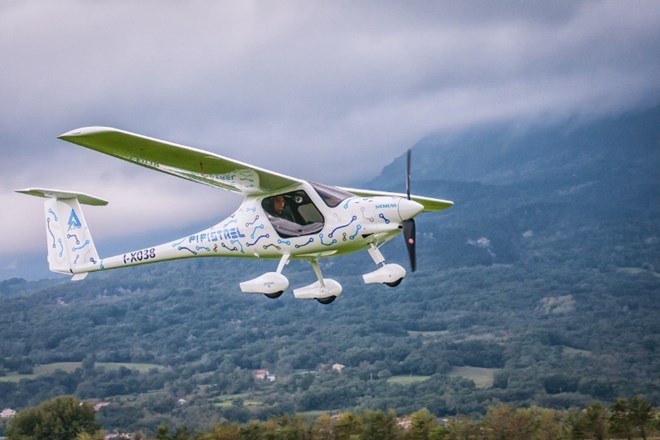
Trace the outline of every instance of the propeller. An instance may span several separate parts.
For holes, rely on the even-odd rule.
[[[415,272],[416,268],[416,258],[415,241],[416,231],[415,222],[412,218],[403,221],[402,228],[403,226],[403,234],[410,261],[411,272]],[[411,149],[408,149],[407,153],[406,168],[406,192],[408,200],[411,200],[410,180],[411,172]]]

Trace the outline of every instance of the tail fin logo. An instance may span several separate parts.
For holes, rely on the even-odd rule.
[[[81,223],[77,215],[76,216],[75,210],[72,209],[69,217],[68,224],[69,228],[67,229],[70,230],[73,228],[79,228],[81,227]]]

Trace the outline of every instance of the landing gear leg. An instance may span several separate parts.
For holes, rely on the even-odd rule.
[[[372,272],[363,275],[363,279],[365,283],[379,283],[384,284],[390,287],[395,287],[399,285],[405,276],[406,272],[399,264],[385,264],[385,259],[376,244],[372,243],[368,251],[375,264],[380,266],[380,268]]]
[[[294,289],[294,296],[299,299],[315,299],[322,304],[328,304],[334,301],[342,292],[342,287],[336,280],[323,278],[317,259],[312,259],[310,262],[318,280],[318,281],[302,288]]]
[[[313,259],[311,262],[312,267],[316,275],[320,285],[321,289],[325,289],[326,288],[324,279],[317,260]],[[316,298],[317,301],[322,304],[329,304],[333,302],[337,297],[333,295],[328,297],[322,298]]]
[[[288,254],[284,254],[281,258],[276,271],[277,274],[281,274],[281,273],[286,265],[289,261],[290,255]],[[276,292],[270,293],[264,293],[264,295],[268,298],[273,299],[277,299],[283,294],[284,290],[281,290]]]
[[[281,274],[284,267],[287,263],[290,257],[290,254],[284,254],[281,258],[276,272],[269,272],[251,280],[240,283],[240,288],[242,292],[249,293],[258,293],[263,294],[269,298],[278,298],[289,285],[288,279]]]

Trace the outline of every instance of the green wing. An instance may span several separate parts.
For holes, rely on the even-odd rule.
[[[206,151],[180,145],[108,127],[84,127],[62,134],[59,138],[145,167],[207,185],[245,194],[254,194],[275,192],[301,184],[301,180],[237,161]]]

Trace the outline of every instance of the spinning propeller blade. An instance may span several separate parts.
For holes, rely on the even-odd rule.
[[[416,249],[415,245],[416,235],[415,219],[408,219],[403,222],[403,234],[410,261],[411,271],[415,273],[416,267]],[[410,180],[411,172],[411,149],[408,149],[407,153],[406,170],[406,193],[409,201],[411,198]]]
[[[409,257],[411,269],[412,272],[415,272],[416,268],[416,261],[415,240],[416,228],[414,219],[408,219],[403,222],[403,233]]]

